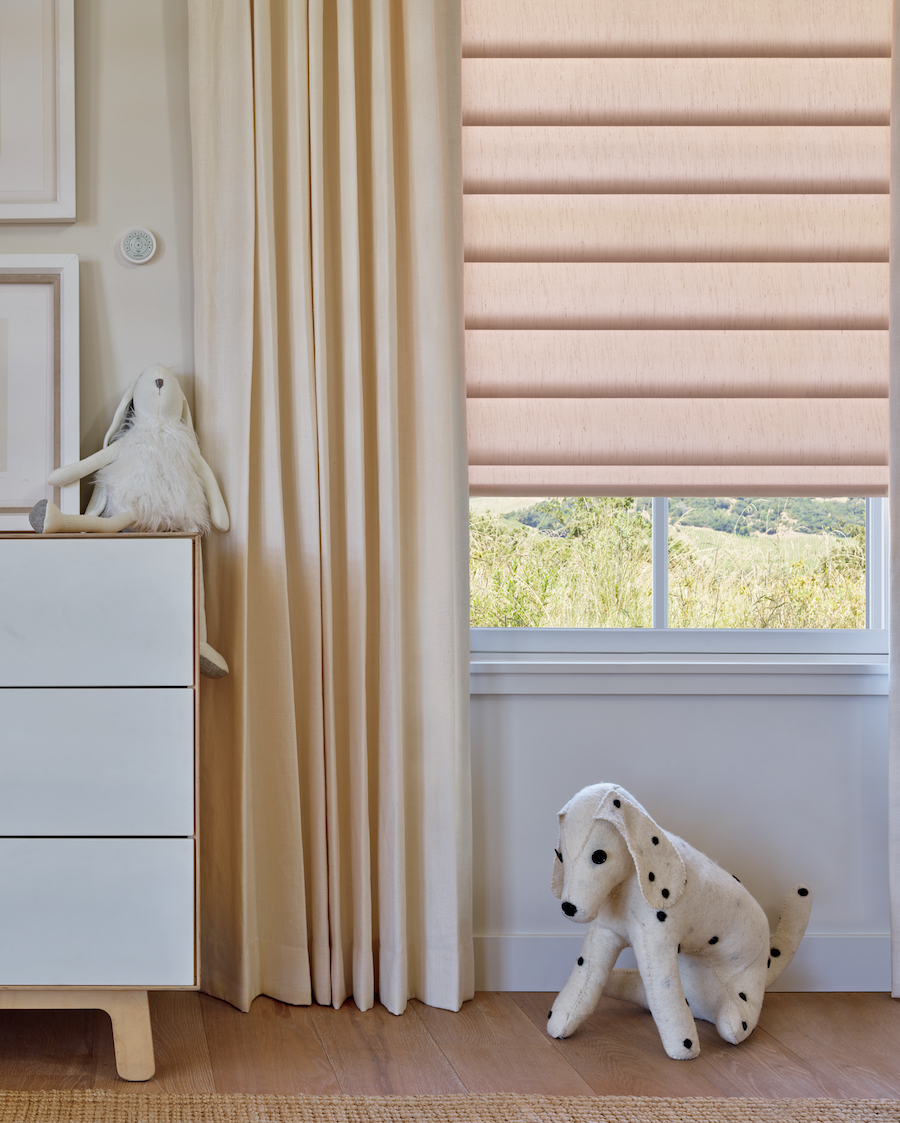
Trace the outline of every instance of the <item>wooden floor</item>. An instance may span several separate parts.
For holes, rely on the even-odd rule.
[[[362,1015],[351,1002],[338,1011],[324,1007],[291,1007],[262,996],[247,1015],[203,994],[170,992],[150,995],[157,1060],[157,1077],[145,1084],[127,1084],[116,1079],[109,1017],[94,1011],[0,1011],[0,1089],[123,1089],[170,1092],[217,1092],[391,1095],[514,1092],[562,1095],[591,1095],[888,1098],[900,1098],[900,1003],[883,994],[772,994],[767,996],[758,1029],[738,1048],[722,1042],[708,1023],[699,1023],[702,1053],[696,1061],[674,1062],[665,1056],[650,1015],[628,1004],[605,998],[593,1017],[572,1039],[551,1041],[544,1029],[552,995],[533,993],[480,993],[457,1014],[413,1003],[401,1018],[378,1007]]]

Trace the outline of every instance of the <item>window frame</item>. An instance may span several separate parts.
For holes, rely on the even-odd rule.
[[[659,572],[667,595],[667,553],[668,521],[665,500],[653,499],[653,564],[654,626],[649,628],[470,628],[473,693],[543,693],[542,676],[547,676],[547,693],[633,693],[634,677],[661,676],[657,686],[647,677],[645,692],[754,693],[886,693],[888,644],[888,502],[882,498],[866,500],[866,629],[687,629],[659,626],[663,613],[658,608]],[[587,681],[589,675],[608,677],[611,681],[605,686]],[[752,676],[750,686],[735,684],[737,676]],[[810,682],[810,676],[822,679],[819,685]]]

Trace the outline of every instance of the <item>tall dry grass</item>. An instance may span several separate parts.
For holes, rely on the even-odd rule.
[[[651,541],[649,520],[620,501],[578,500],[563,533],[554,534],[513,523],[495,513],[485,512],[470,516],[471,624],[480,627],[650,627],[652,620],[651,591]]]
[[[557,508],[563,520],[553,534],[513,522],[490,510],[471,513],[471,625],[481,627],[651,627],[651,536],[649,519],[626,500],[590,499]],[[684,526],[669,531],[669,626],[681,628],[860,628],[865,626],[865,561],[862,535],[741,536]]]
[[[865,627],[865,552],[863,535],[838,536],[833,534],[747,537],[685,527],[669,535],[669,614],[671,627],[712,628],[844,629]]]

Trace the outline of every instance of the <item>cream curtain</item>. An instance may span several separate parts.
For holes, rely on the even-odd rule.
[[[202,988],[246,1010],[259,992],[293,1003],[381,1003],[399,1014],[410,997],[454,1009],[473,992],[468,691],[467,511],[462,299],[459,9],[449,0],[189,0],[194,193],[196,388],[198,430],[230,507],[233,529],[205,544],[210,639],[231,663],[229,678],[203,684],[201,711]]]

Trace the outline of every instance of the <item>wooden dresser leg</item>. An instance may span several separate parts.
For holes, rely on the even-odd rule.
[[[155,1063],[147,990],[123,990],[102,992],[102,1001],[98,1005],[108,1013],[111,1018],[117,1071],[121,1079],[132,1081],[146,1081],[154,1075]]]

